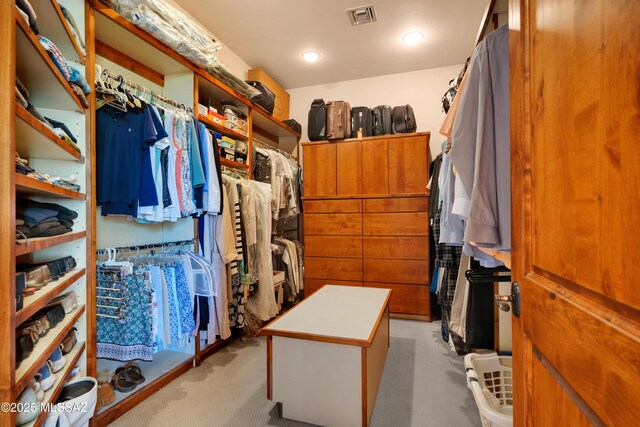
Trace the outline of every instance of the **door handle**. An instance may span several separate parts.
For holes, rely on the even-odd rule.
[[[513,282],[511,288],[511,295],[495,295],[495,302],[499,309],[505,312],[509,312],[513,308],[513,315],[518,318],[520,314],[520,290],[518,282]]]

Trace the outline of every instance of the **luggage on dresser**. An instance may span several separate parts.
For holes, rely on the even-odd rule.
[[[302,128],[300,124],[294,119],[287,119],[289,120],[284,120],[283,123],[284,123],[295,131],[299,133],[303,132],[302,131]]]
[[[308,128],[307,126],[308,137],[310,141],[317,141],[326,139],[327,109],[327,107],[323,99],[315,99],[311,105],[308,116]]]
[[[343,101],[331,101],[327,103],[327,139],[343,139],[351,136],[351,112],[350,103]]]
[[[260,91],[261,94],[250,97],[250,100],[265,110],[270,114],[273,114],[275,103],[275,94],[265,85],[259,81],[255,81],[247,80],[246,83]]]
[[[351,110],[351,137],[353,138],[357,137],[358,128],[362,128],[362,137],[368,137],[372,136],[372,110],[367,107],[353,107]]]
[[[399,133],[408,133],[415,132],[417,127],[413,110],[411,106],[407,104],[408,105],[398,106],[394,107],[392,113],[392,130],[394,134]]]
[[[380,105],[372,109],[372,134],[375,136],[383,135],[387,135],[392,133],[392,108],[388,105]]]

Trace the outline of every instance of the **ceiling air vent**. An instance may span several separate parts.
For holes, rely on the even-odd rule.
[[[356,26],[369,23],[376,22],[377,20],[374,5],[370,5],[366,6],[362,6],[346,10],[348,16],[352,26]]]

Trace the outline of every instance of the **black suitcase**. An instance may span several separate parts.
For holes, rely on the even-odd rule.
[[[394,134],[401,133],[410,133],[415,132],[417,127],[413,110],[411,106],[407,104],[408,105],[398,106],[394,107],[392,113],[392,130]]]
[[[367,107],[353,107],[351,110],[351,118],[352,122],[351,129],[351,137],[353,138],[357,137],[358,129],[362,128],[362,137],[368,137],[372,136],[372,116],[371,109]]]
[[[326,140],[327,107],[323,99],[316,99],[312,102],[308,117],[308,126],[307,131],[309,140],[312,141]]]
[[[387,135],[392,133],[392,108],[388,105],[380,105],[372,109],[372,119],[373,135],[376,136],[383,135]]]
[[[284,120],[283,123],[285,124],[295,131],[299,133],[303,132],[302,131],[302,128],[300,124],[294,119],[287,119],[289,120]]]
[[[250,97],[251,101],[265,110],[270,114],[272,114],[274,109],[275,103],[275,95],[267,86],[260,82],[247,80],[246,83],[260,91],[261,94]]]

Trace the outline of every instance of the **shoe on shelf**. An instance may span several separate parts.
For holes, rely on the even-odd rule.
[[[67,360],[63,357],[61,347],[57,347],[53,352],[49,359],[50,364],[52,372],[56,373],[63,369],[66,364]]]
[[[18,408],[22,409],[22,411],[17,413],[15,418],[16,426],[21,426],[29,423],[36,419],[40,415],[41,407],[36,397],[36,393],[30,385],[21,393],[17,400]]]
[[[42,388],[45,392],[51,388],[55,383],[57,379],[57,375],[53,374],[51,370],[50,363],[48,362],[42,366],[38,372],[40,375],[40,383],[42,386]]]
[[[136,388],[136,384],[132,381],[128,374],[126,369],[122,368],[118,368],[113,376],[112,382],[113,389],[120,392],[127,393],[132,391]]]
[[[34,392],[36,396],[36,400],[39,402],[43,401],[45,397],[44,391],[40,382],[41,377],[41,373],[36,373],[34,377],[31,379],[29,387],[31,387]]]
[[[137,385],[144,383],[145,379],[139,366],[134,363],[128,363],[123,367],[119,367],[121,368],[116,369],[116,376],[120,370],[125,369],[130,381]]]
[[[81,377],[65,384],[56,403],[66,403],[68,407],[78,408],[79,409],[66,412],[70,427],[83,427],[87,426],[89,421],[92,417],[96,406],[98,396],[97,395],[98,383],[93,377]]]

